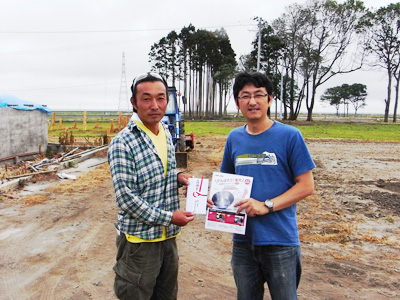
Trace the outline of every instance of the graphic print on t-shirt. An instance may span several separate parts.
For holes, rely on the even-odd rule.
[[[254,164],[263,165],[277,165],[277,161],[276,154],[274,153],[270,153],[266,151],[265,151],[261,154],[244,154],[236,157],[236,161],[235,164],[236,166],[243,165],[256,165]]]

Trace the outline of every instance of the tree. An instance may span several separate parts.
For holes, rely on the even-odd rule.
[[[215,115],[217,110],[221,116],[222,112],[226,112],[226,104],[227,90],[229,87],[229,81],[234,77],[236,70],[236,65],[235,54],[231,46],[229,38],[224,29],[222,28],[213,32],[205,30],[195,30],[195,26],[191,25],[182,29],[179,35],[173,31],[152,46],[149,55],[150,61],[153,65],[152,69],[156,70],[168,78],[172,78],[172,84],[183,81],[185,101],[184,106],[185,113],[187,103],[190,117],[193,113],[198,117]]]
[[[348,89],[349,101],[352,103],[355,110],[355,115],[357,115],[357,113],[358,109],[366,106],[366,105],[365,101],[368,94],[367,93],[367,86],[359,83],[356,83],[349,86],[348,85]]]
[[[396,77],[396,90],[395,111],[393,121],[396,120],[398,97],[399,76],[400,52],[399,29],[400,31],[400,3],[394,3],[380,8],[374,12],[370,12],[364,16],[360,25],[360,31],[362,32],[368,37],[364,46],[373,56],[373,66],[374,66],[386,69],[388,79],[387,90],[387,97],[385,101],[385,107],[384,122],[388,122],[391,99],[391,90],[393,77]]]
[[[343,91],[341,86],[335,86],[337,87],[332,87],[327,89],[321,97],[321,101],[324,101],[329,103],[329,105],[335,106],[336,110],[336,115],[339,116],[339,112],[340,104],[342,103],[343,95]]]
[[[361,68],[363,64],[364,53],[355,49],[352,56],[348,56],[351,47],[357,45],[357,31],[359,19],[364,15],[365,9],[362,2],[353,0],[348,0],[340,5],[336,1],[330,0],[321,1],[315,0],[303,10],[308,17],[308,26],[309,33],[304,37],[302,60],[302,65],[303,77],[307,79],[307,87],[305,99],[308,113],[307,117],[307,121],[312,121],[312,114],[315,102],[317,89],[335,75],[353,72]],[[353,65],[348,63],[353,61]]]
[[[300,69],[303,45],[304,40],[303,38],[308,32],[307,23],[309,18],[300,5],[295,4],[288,7],[283,15],[272,23],[277,34],[284,43],[284,48],[282,52],[282,62],[285,74],[282,87],[284,90],[282,91],[284,108],[284,119],[287,119],[287,107],[289,110],[289,120],[296,120],[301,107],[302,101],[304,97],[304,89],[308,80],[305,76],[301,79]]]
[[[259,71],[263,72],[269,76],[276,73],[279,62],[279,60],[282,55],[282,51],[285,45],[281,38],[276,35],[273,28],[265,21],[260,18],[260,24],[262,27],[260,33],[261,37],[260,58],[260,66]],[[250,54],[252,59],[250,61],[252,69],[257,70],[258,43],[259,35],[258,33],[253,43],[253,49]]]
[[[229,38],[225,30],[221,29],[221,30],[215,32],[218,38],[218,52],[215,56],[215,58],[213,61],[213,76],[214,82],[218,83],[219,89],[219,106],[218,115],[221,116],[227,113],[227,96],[229,93],[232,84],[232,80],[235,76],[237,72],[236,71],[237,64],[235,58],[235,54],[231,46]]]
[[[154,69],[155,69],[167,79],[171,76],[171,84],[175,87],[176,78],[178,73],[178,68],[181,64],[179,54],[177,49],[178,47],[178,36],[175,31],[171,31],[166,37],[161,38],[159,42],[152,45],[150,53],[149,52],[150,61],[155,61]]]
[[[282,94],[280,90],[281,73],[280,69],[281,61],[285,46],[284,40],[275,33],[274,28],[265,21],[260,18],[255,18],[259,23],[258,25],[260,29],[253,42],[253,49],[250,54],[244,55],[240,57],[240,61],[244,70],[249,71],[255,71],[259,68],[259,72],[266,73],[272,81],[275,88],[275,98],[283,101],[280,95]],[[260,66],[257,65],[260,60]],[[259,53],[261,57],[257,57]],[[267,114],[271,114],[269,110]]]
[[[321,101],[327,101],[331,105],[335,106],[336,110],[336,115],[339,116],[339,112],[340,104],[344,104],[344,116],[348,115],[348,107],[349,103],[352,103],[355,110],[355,116],[359,108],[366,106],[365,100],[367,95],[367,88],[364,84],[356,83],[351,85],[347,84],[343,84],[339,86],[328,88],[321,97]]]
[[[195,33],[195,27],[191,24],[187,27],[183,27],[179,35],[180,47],[179,55],[183,59],[181,60],[182,64],[181,69],[182,69],[184,90],[183,94],[186,100],[183,104],[184,108],[184,114],[186,114],[186,105],[188,104],[189,117],[192,113],[192,108],[191,97],[189,97],[189,101],[187,101],[191,88],[191,74],[190,69],[192,54],[194,50],[194,39],[193,37]]]
[[[343,3],[338,3],[333,0],[312,0],[303,5],[295,4],[287,7],[283,15],[272,23],[277,36],[285,43],[282,59],[286,74],[285,78],[288,78],[290,83],[288,103],[284,104],[290,108],[290,119],[295,119],[304,99],[308,110],[307,120],[312,122],[312,115],[315,102],[317,89],[334,76],[356,71],[362,67],[364,58],[364,48],[361,52],[357,48],[360,42],[357,30],[359,19],[366,13],[362,1],[348,0]]]

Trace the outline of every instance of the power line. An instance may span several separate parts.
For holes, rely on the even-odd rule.
[[[92,33],[113,33],[136,32],[140,32],[157,31],[178,30],[182,28],[154,28],[152,29],[131,29],[109,30],[76,30],[54,31],[8,31],[0,30],[0,34],[71,34]],[[197,28],[205,28],[203,29],[227,27],[225,28],[234,27],[242,27],[251,25],[253,24],[238,24],[224,25],[204,26],[200,26]]]
[[[100,83],[96,84],[93,84],[79,85],[55,87],[49,87],[33,88],[21,89],[11,90],[7,90],[7,92],[17,92],[26,91],[45,90],[64,89],[77,88],[81,88],[93,86],[97,86],[104,85],[104,83]],[[107,82],[107,84],[119,84],[116,82]]]
[[[0,56],[9,55],[13,55],[38,54],[46,52],[59,52],[69,50],[93,48],[93,47],[106,46],[108,47],[125,44],[129,44],[133,43],[136,44],[142,42],[135,39],[134,41],[128,40],[123,40],[104,42],[100,42],[88,44],[71,46],[71,45],[59,47],[39,49],[28,49],[12,51],[0,51]],[[173,30],[177,30],[178,28],[168,28],[163,29],[148,29],[126,30],[102,30],[84,31],[86,30],[78,31],[1,31],[0,29],[0,34],[69,34],[78,33],[76,34],[85,33],[107,33],[130,32],[160,31]],[[247,23],[243,23],[245,21],[237,21],[241,24],[221,25],[217,26],[199,27],[200,28],[208,29],[211,28],[222,28],[238,27],[253,26],[254,24]],[[145,39],[151,38],[148,35]],[[245,20],[247,22],[250,20]]]
[[[88,44],[74,45],[69,45],[67,46],[50,48],[34,49],[29,50],[29,49],[10,51],[0,51],[0,56],[15,55],[35,54],[39,54],[49,52],[60,52],[70,50],[85,49],[101,47],[113,47],[119,45],[133,44],[137,44],[141,43],[147,39],[152,38],[152,36],[148,36],[144,38],[138,38],[134,40],[120,40],[92,43]]]
[[[134,32],[153,31],[157,31],[168,30],[166,29],[139,29],[137,30],[86,30],[66,31],[0,31],[0,34],[67,34],[86,33],[113,33]]]

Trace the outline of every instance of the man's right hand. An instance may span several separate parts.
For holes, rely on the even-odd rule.
[[[191,221],[194,220],[194,214],[191,212],[184,211],[178,210],[180,211],[175,211],[173,214],[171,223],[180,226],[184,226]]]

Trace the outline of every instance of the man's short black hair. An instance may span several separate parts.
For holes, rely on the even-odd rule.
[[[236,103],[238,106],[238,96],[239,92],[243,89],[243,87],[249,84],[253,84],[256,87],[261,88],[259,87],[264,87],[269,95],[273,95],[274,91],[272,82],[267,75],[257,72],[241,72],[236,76],[235,81],[233,87],[233,95]]]

